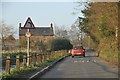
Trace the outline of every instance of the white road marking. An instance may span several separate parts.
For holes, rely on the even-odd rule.
[[[86,61],[81,61],[84,63]]]
[[[86,61],[89,62],[89,60]]]
[[[79,63],[83,62],[82,63],[88,62],[86,63],[93,62],[99,62],[95,60],[80,60],[78,61],[74,61],[74,63],[76,63],[81,62]]]

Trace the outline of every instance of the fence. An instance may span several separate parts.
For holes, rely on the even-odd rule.
[[[65,50],[61,50],[61,51],[50,52],[42,53],[38,52],[34,52],[30,53],[30,56],[26,56],[25,53],[22,57],[22,63],[20,60],[20,55],[18,54],[16,54],[15,63],[15,67],[13,67],[17,70],[15,71],[20,71],[22,67],[23,68],[27,66],[31,66],[38,65],[39,65],[49,60],[57,58],[58,56],[62,56],[67,55],[67,52]],[[10,69],[11,65],[11,58],[9,53],[8,55],[6,55],[5,65],[5,69],[6,73],[10,74],[11,67]],[[27,65],[27,59],[29,62],[29,64]]]

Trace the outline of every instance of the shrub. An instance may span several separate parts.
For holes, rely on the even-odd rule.
[[[67,50],[72,49],[73,46],[68,39],[62,38],[55,38],[57,39],[53,39],[51,42],[51,50],[55,51],[60,50]]]

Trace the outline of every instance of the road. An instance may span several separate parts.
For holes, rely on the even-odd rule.
[[[111,65],[106,62],[102,60],[98,57],[95,57],[93,52],[88,52],[87,51],[86,56],[85,58],[81,56],[77,56],[73,58],[71,57],[72,56],[68,57],[54,66],[53,68],[42,76],[39,78],[118,78],[118,70],[117,66]]]

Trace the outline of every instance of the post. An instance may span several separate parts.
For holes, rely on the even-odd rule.
[[[37,54],[33,53],[33,58],[32,56],[33,61],[33,65],[36,65],[36,55]]]
[[[52,52],[51,58],[55,57],[54,56],[54,52],[56,51]]]
[[[35,51],[35,65],[37,65],[37,53]]]
[[[23,58],[23,65],[26,66],[26,55],[24,55]]]
[[[33,58],[32,54],[29,54],[29,66],[31,66],[32,60],[32,56]]]
[[[44,57],[43,59],[43,53],[41,53],[41,63],[45,62],[43,61]]]
[[[39,55],[38,52],[36,56],[38,57],[36,57],[37,59],[37,64],[39,64]]]
[[[31,54],[30,55],[30,66],[31,64],[34,65],[34,53],[33,53]]]
[[[44,52],[45,56],[45,62],[47,59],[47,54],[45,53]]]
[[[20,66],[19,55],[17,53],[16,58],[16,70],[19,71],[20,70]]]
[[[43,64],[45,61],[45,53],[43,51]]]
[[[42,64],[42,58],[43,60],[42,54],[40,54],[40,61]]]
[[[10,55],[7,55],[6,58],[6,71],[9,75],[10,73]]]
[[[48,54],[48,61],[50,58],[50,51]]]
[[[49,60],[49,53],[47,51],[47,60]]]
[[[46,54],[42,53],[43,64],[45,61],[45,55]]]
[[[30,42],[30,37],[27,37],[27,66],[31,65],[30,64],[30,59],[29,54]],[[29,29],[26,30],[29,32]]]

